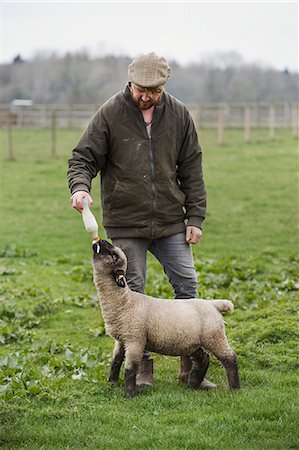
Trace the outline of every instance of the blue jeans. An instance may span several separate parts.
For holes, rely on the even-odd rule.
[[[132,290],[144,293],[146,284],[146,257],[149,250],[160,262],[174,290],[174,295],[176,299],[191,298],[196,298],[197,283],[197,279],[191,247],[185,240],[185,233],[180,233],[167,237],[154,240],[138,238],[121,238],[113,239],[113,244],[121,248],[127,256],[128,262],[128,267],[126,277],[128,285]]]

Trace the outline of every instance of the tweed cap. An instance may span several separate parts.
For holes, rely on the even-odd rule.
[[[167,61],[164,57],[159,56],[153,52],[147,54],[141,55],[135,58],[129,66],[128,71],[129,81],[130,81],[139,86],[148,88],[157,86],[164,85],[169,78],[171,73],[171,69]]]

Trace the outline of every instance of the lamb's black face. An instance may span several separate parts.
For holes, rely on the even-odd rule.
[[[113,248],[115,247],[108,242],[101,239],[99,240],[99,241],[92,244],[92,247],[94,256],[101,255],[110,255],[112,256],[116,253],[112,251],[115,249]]]
[[[108,242],[104,240],[99,240],[101,241],[93,243],[93,259],[94,273],[98,276],[104,276],[111,275],[116,282],[119,287],[125,287],[126,285],[124,276],[126,272],[127,264],[127,259],[123,251],[119,248],[112,245]]]
[[[100,240],[92,245],[93,249],[93,259],[94,263],[101,262],[101,266],[107,265],[107,266],[120,268],[126,271],[126,266],[127,262],[126,257],[122,250],[119,248],[114,246],[108,242],[104,240]]]

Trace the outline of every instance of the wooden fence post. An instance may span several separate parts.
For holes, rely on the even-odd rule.
[[[275,106],[272,104],[270,104],[269,107],[269,139],[273,140],[275,137]]]
[[[201,105],[199,103],[197,110],[197,119],[196,128],[199,129],[201,127],[202,109]]]
[[[40,125],[43,129],[44,126],[46,129],[47,125],[47,106],[45,105],[41,105],[40,114]]]
[[[70,106],[69,104],[68,113],[68,127],[69,129],[73,127],[73,108],[72,103]]]
[[[218,143],[219,145],[223,145],[224,143],[224,108],[221,106],[219,106],[218,109],[218,127],[217,125],[218,133]]]
[[[251,127],[251,113],[250,108],[247,104],[244,108],[244,140],[245,142],[249,142],[250,141]]]
[[[291,119],[292,135],[294,138],[298,138],[298,108],[297,104],[293,104],[292,106],[291,113]]]
[[[52,111],[51,124],[51,143],[52,141],[51,151],[52,157],[55,157],[56,155],[56,135],[57,117],[56,110],[54,110]]]
[[[284,121],[283,128],[286,129],[288,128],[288,125],[290,121],[290,104],[286,102],[284,104]]]
[[[14,160],[13,146],[12,129],[12,114],[9,110],[7,116],[7,123],[8,141],[8,159],[10,160]]]

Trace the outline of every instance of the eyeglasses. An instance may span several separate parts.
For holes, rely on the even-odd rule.
[[[148,88],[142,87],[132,83],[132,86],[141,93],[145,92],[150,98],[154,96],[155,95],[159,94],[163,92],[163,86],[160,86],[152,88]]]

